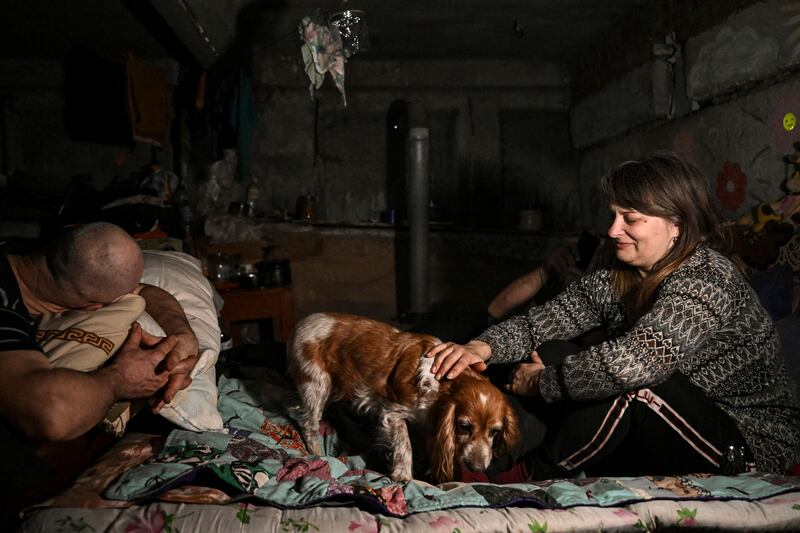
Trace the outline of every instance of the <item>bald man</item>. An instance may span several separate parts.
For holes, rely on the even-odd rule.
[[[25,304],[32,313],[55,312],[71,309],[91,310],[112,302],[121,295],[137,291],[144,263],[142,254],[136,242],[119,227],[106,223],[94,223],[72,229],[61,235],[38,253],[27,256],[9,256],[9,261],[19,282]]]
[[[180,306],[171,295],[158,288],[139,284],[143,268],[142,253],[134,240],[116,225],[96,223],[68,231],[33,255],[11,255],[0,245],[0,464],[0,470],[6,474],[18,466],[10,463],[9,458],[31,459],[29,442],[69,440],[86,432],[99,422],[115,401],[156,397],[155,409],[159,409],[190,381],[188,375],[197,360],[197,341]],[[146,309],[169,335],[163,339],[149,336],[135,323],[130,334],[108,365],[89,373],[51,367],[35,338],[35,317],[46,312],[58,312],[70,309],[93,310],[108,304],[130,292],[138,292],[146,301]]]

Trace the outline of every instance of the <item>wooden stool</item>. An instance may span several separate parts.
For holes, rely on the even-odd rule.
[[[241,333],[238,326],[234,327],[236,322],[255,321],[266,319],[273,319],[275,339],[282,342],[286,342],[294,325],[291,287],[279,287],[274,288],[233,289],[219,291],[224,301],[221,316],[222,322],[231,334],[234,346],[241,345]]]

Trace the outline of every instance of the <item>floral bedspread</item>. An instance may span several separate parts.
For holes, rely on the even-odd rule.
[[[576,507],[568,509],[540,509],[520,507],[501,509],[471,508],[420,513],[401,518],[387,516],[354,507],[313,507],[305,509],[283,509],[246,503],[193,505],[159,502],[122,509],[49,508],[38,511],[23,524],[20,533],[110,531],[130,533],[217,532],[289,532],[322,533],[335,532],[358,533],[396,532],[411,533],[484,533],[492,531],[535,533],[619,531],[640,532],[664,529],[674,531],[683,527],[691,530],[736,531],[764,531],[768,530],[797,531],[800,526],[800,498],[794,493],[757,502],[739,501],[684,501],[654,500],[625,507]]]
[[[286,408],[292,402],[289,394],[262,379],[249,381],[220,378],[220,408],[230,433],[174,432],[167,437],[131,433],[63,493],[29,511],[19,531],[35,533],[103,531],[165,533],[198,531],[223,533],[248,531],[377,533],[384,532],[457,533],[499,531],[533,533],[617,531],[637,532],[679,528],[754,531],[777,530],[800,531],[800,478],[753,474],[732,477],[706,476],[578,479],[511,485],[449,483],[437,487],[418,481],[398,485],[379,473],[365,468],[362,456],[347,456],[334,431],[328,426],[324,439],[327,456],[308,456],[301,438],[291,423]]]
[[[323,432],[326,456],[309,455],[284,406],[265,400],[264,385],[257,382],[220,378],[220,410],[230,433],[172,431],[158,455],[123,473],[105,492],[105,499],[140,502],[155,501],[182,488],[193,487],[195,492],[184,490],[184,501],[208,501],[208,490],[221,495],[218,501],[230,502],[243,501],[294,509],[326,504],[357,504],[387,517],[405,517],[413,514],[459,508],[503,508],[514,506],[563,510],[585,506],[611,508],[658,500],[677,502],[696,500],[721,502],[733,500],[753,501],[800,491],[800,478],[758,473],[729,476],[693,475],[670,477],[601,478],[574,479],[509,485],[452,483],[436,486],[417,480],[402,484],[395,483],[386,475],[366,468],[363,457],[343,455],[336,433],[328,425]],[[685,519],[695,519],[691,505],[685,505]]]

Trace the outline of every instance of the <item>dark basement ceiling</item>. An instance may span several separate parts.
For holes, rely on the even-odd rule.
[[[419,60],[470,59],[571,61],[629,15],[633,9],[651,3],[647,0],[507,0],[488,2],[484,0],[363,0],[335,1],[289,0],[285,2],[265,0],[87,0],[64,2],[48,0],[2,0],[0,23],[0,57],[61,57],[75,47],[88,49],[102,56],[118,56],[128,49],[144,57],[179,56],[198,46],[187,33],[205,31],[205,44],[214,47],[219,56],[229,46],[237,31],[250,33],[255,41],[270,45],[278,54],[297,50],[300,43],[296,28],[301,17],[318,7],[334,12],[348,6],[366,11],[372,46],[362,57],[374,60]]]
[[[393,0],[363,0],[335,1],[292,0],[278,20],[286,19],[289,32],[301,17],[318,7],[334,13],[348,6],[365,11],[370,32],[371,48],[363,57],[381,60],[438,60],[447,59],[470,60],[541,60],[570,61],[623,19],[635,8],[652,2],[647,0],[506,0],[489,2],[485,0],[435,0],[415,1]],[[286,39],[296,48],[297,36],[293,34]]]
[[[301,18],[319,7],[331,13],[347,8],[364,10],[370,31],[371,48],[353,60],[504,60],[561,62],[583,71],[588,79],[604,75],[598,64],[614,64],[623,69],[647,56],[652,43],[661,40],[669,29],[678,29],[679,38],[717,24],[733,12],[758,0],[728,0],[721,4],[704,0],[455,0],[91,0],[68,1],[40,0],[0,0],[0,58],[59,58],[78,48],[108,59],[121,58],[127,50],[146,58],[171,57],[184,64],[197,62],[208,68],[228,51],[242,49],[236,43],[256,42],[261,53],[283,56],[298,54],[300,42],[297,27]]]

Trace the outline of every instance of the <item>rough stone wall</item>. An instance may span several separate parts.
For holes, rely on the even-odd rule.
[[[571,147],[567,126],[568,80],[563,67],[522,63],[462,62],[420,62],[400,63],[363,61],[356,57],[346,65],[347,108],[327,79],[315,102],[310,99],[304,73],[292,70],[292,62],[280,62],[256,52],[254,64],[255,94],[259,115],[253,169],[262,189],[261,208],[267,213],[292,212],[297,195],[313,194],[318,202],[318,219],[330,222],[366,222],[378,220],[380,212],[391,207],[387,194],[387,111],[396,99],[424,105],[431,133],[431,199],[444,210],[446,221],[465,226],[514,227],[518,210],[528,204],[545,203],[561,205],[576,195],[576,168],[572,157],[563,153]],[[515,139],[536,138],[538,144],[505,142],[505,137]],[[566,216],[550,227],[563,228]]]
[[[728,219],[737,218],[761,202],[770,202],[781,198],[785,192],[781,187],[790,169],[782,160],[785,155],[794,153],[793,143],[799,140],[797,128],[786,130],[783,120],[788,112],[800,117],[800,77],[796,74],[800,52],[800,24],[793,15],[800,6],[797,2],[773,0],[759,3],[733,14],[714,27],[690,37],[683,44],[678,64],[686,82],[642,92],[635,96],[631,90],[622,90],[631,98],[612,101],[622,85],[632,86],[630,80],[647,81],[647,67],[631,71],[575,105],[571,115],[574,138],[583,140],[579,171],[583,202],[582,224],[602,230],[607,222],[606,206],[599,200],[598,179],[613,166],[656,149],[671,149],[692,161],[708,175],[710,191],[716,195]],[[653,95],[660,90],[670,92],[689,103],[685,109],[677,109],[673,117],[656,113]],[[590,131],[576,132],[577,124],[585,124]],[[649,109],[649,113],[634,115],[632,109]],[[664,58],[652,58],[650,65]]]

